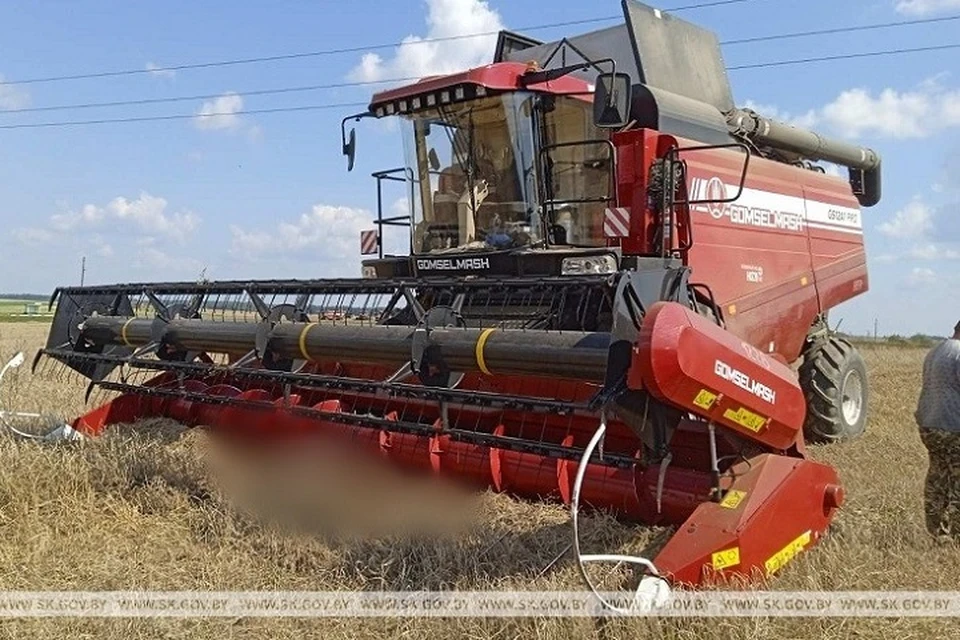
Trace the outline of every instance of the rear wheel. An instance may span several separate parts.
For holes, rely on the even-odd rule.
[[[804,429],[807,440],[814,442],[837,442],[856,438],[864,432],[867,418],[868,383],[865,363],[854,346],[842,338],[831,337],[810,345],[799,371],[801,384],[807,400],[807,414]]]

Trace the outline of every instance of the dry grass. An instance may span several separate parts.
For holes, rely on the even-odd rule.
[[[0,589],[312,590],[453,588],[550,590],[580,587],[579,576],[568,555],[544,571],[567,548],[569,516],[560,506],[527,504],[499,495],[464,496],[441,489],[402,485],[388,473],[359,468],[339,458],[303,466],[283,462],[284,479],[305,491],[278,491],[263,478],[281,479],[268,457],[226,456],[199,430],[175,437],[162,427],[138,434],[120,433],[80,446],[39,446],[0,437]],[[840,468],[849,500],[825,544],[795,562],[774,584],[782,589],[956,589],[960,566],[960,546],[933,544],[923,530],[921,491],[926,461],[912,418],[923,351],[876,347],[866,350],[873,392],[870,432],[856,444],[814,449],[813,455]],[[452,620],[377,619],[309,620],[108,620],[59,618],[44,620],[0,620],[0,636],[125,638],[238,637],[634,638],[895,638],[960,637],[960,632],[940,620],[830,619],[595,621],[586,619]],[[23,370],[0,391],[5,406],[75,412],[82,406],[83,388],[62,388],[53,378],[33,377]],[[590,518],[587,530],[588,545],[606,549],[635,548],[651,535],[602,518]],[[0,358],[8,358],[17,348],[33,350],[44,340],[44,326],[0,324]],[[344,539],[324,525],[366,515],[378,516],[361,524],[374,528],[365,539]],[[324,498],[336,493],[337,482],[366,488],[360,514]],[[446,528],[429,525],[415,532],[403,527],[431,513],[456,514]],[[310,513],[310,507],[326,521],[289,520],[288,513]],[[303,461],[316,452],[301,451]]]

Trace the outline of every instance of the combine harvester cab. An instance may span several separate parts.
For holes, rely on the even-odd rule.
[[[419,473],[436,474],[526,498],[561,500],[572,506],[575,540],[579,506],[608,510],[627,520],[678,528],[654,560],[577,554],[580,562],[625,560],[645,566],[649,584],[699,585],[714,575],[770,575],[822,537],[844,498],[835,470],[805,456],[805,438],[848,438],[864,428],[867,376],[855,351],[825,330],[828,309],[868,289],[859,209],[879,201],[879,157],[871,150],[852,147],[735,108],[715,35],[665,13],[625,0],[623,25],[547,44],[504,31],[491,65],[377,94],[363,117],[400,119],[408,161],[400,173],[410,193],[410,216],[377,219],[378,225],[409,225],[411,254],[367,259],[361,279],[137,284],[61,288],[48,344],[38,355],[81,374],[106,401],[71,424],[79,432],[95,436],[107,425],[160,415],[246,438],[322,435]],[[812,163],[821,160],[847,166],[849,180],[828,175]],[[344,152],[353,167],[357,139],[344,131]],[[367,232],[364,247],[378,252],[378,237]]]

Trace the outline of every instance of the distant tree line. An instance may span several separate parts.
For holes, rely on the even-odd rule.
[[[0,293],[0,299],[45,302],[49,299],[49,295],[18,293]]]
[[[896,334],[874,338],[871,334],[866,336],[840,333],[839,335],[854,343],[865,343],[918,348],[931,348],[946,338],[943,337],[919,333],[908,336],[904,336]]]

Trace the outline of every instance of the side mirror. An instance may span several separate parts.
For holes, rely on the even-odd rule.
[[[350,131],[348,140],[343,143],[342,153],[347,157],[347,168],[348,172],[353,170],[355,160],[356,142],[356,138],[355,129],[351,129]]]
[[[431,148],[428,153],[428,161],[430,166],[433,171],[439,170],[441,165],[440,161],[435,149]]]
[[[630,118],[632,83],[629,74],[623,73],[604,73],[597,76],[597,83],[594,95],[594,123],[599,128],[620,128],[627,125]]]

